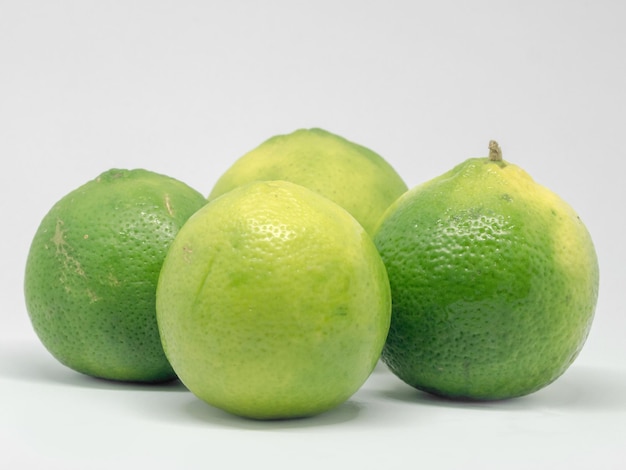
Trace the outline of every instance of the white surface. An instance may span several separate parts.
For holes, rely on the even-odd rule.
[[[551,468],[624,468],[626,464],[626,355],[623,280],[626,255],[623,242],[625,93],[626,3],[615,1],[298,1],[125,2],[0,0],[0,127],[2,240],[0,334],[0,468],[13,468],[193,468],[258,466],[280,468]],[[112,384],[83,377],[56,363],[40,345],[29,324],[22,295],[23,270],[29,243],[43,215],[61,196],[110,167],[142,167],[174,176],[207,194],[218,176],[238,157],[272,135],[317,125],[367,146],[384,156],[412,186],[442,173],[469,156],[487,155],[487,140],[498,139],[505,156],[566,199],[581,214],[595,241],[601,268],[601,288],[595,323],[582,355],[559,381],[529,397],[500,403],[475,404],[440,401],[411,390],[381,367],[352,399],[332,412],[307,420],[266,423],[237,419],[205,405],[179,386],[153,388]]]
[[[334,410],[312,418],[264,423],[234,417],[201,402],[179,384],[153,387],[117,384],[84,377],[65,369],[28,344],[0,348],[2,363],[2,389],[9,391],[11,399],[0,402],[2,421],[2,462],[12,462],[4,468],[86,469],[135,468],[301,468],[308,469],[331,468],[489,468],[498,469],[561,468],[586,469],[609,468],[622,469],[626,464],[624,449],[626,374],[625,369],[578,363],[550,387],[525,398],[492,403],[460,403],[437,399],[418,392],[397,380],[382,365],[377,368],[364,386],[350,400]]]

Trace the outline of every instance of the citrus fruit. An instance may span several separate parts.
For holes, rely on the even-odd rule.
[[[449,397],[476,399],[500,399],[524,395],[540,389],[558,378],[574,360],[583,346],[592,323],[598,292],[599,274],[596,253],[588,231],[573,209],[557,195],[537,183],[521,168],[502,159],[498,145],[492,141],[490,158],[470,158],[446,173],[409,191],[388,209],[373,238],[388,270],[393,299],[392,320],[382,359],[399,378],[418,389]]]
[[[259,419],[295,418],[321,413],[347,400],[364,382],[379,359],[389,325],[391,308],[390,289],[384,266],[371,238],[351,215],[333,202],[301,186],[283,181],[246,184],[212,201],[190,218],[174,240],[164,262],[157,290],[157,317],[165,352],[181,381],[198,397],[214,406],[240,416]]]
[[[132,170],[112,169],[74,190],[58,201],[45,216],[37,230],[28,253],[24,284],[26,305],[34,330],[48,351],[65,365],[84,374],[113,380],[151,382],[172,379],[175,375],[163,352],[156,323],[155,300],[158,275],[169,244],[188,217],[206,203],[206,199],[199,193],[178,180],[141,169]]]
[[[209,201],[240,185],[259,180],[285,180],[302,185],[330,199],[348,211],[371,233],[385,209],[409,188],[387,161],[371,150],[322,129],[298,129],[290,134],[274,136],[241,157],[219,178],[209,196]]]

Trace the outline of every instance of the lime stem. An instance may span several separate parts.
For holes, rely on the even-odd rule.
[[[489,148],[489,157],[488,157],[490,161],[502,161],[502,151],[498,143],[494,140],[490,140],[488,148]]]

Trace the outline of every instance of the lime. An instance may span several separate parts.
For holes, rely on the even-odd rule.
[[[391,305],[389,284],[383,263],[370,237],[349,213],[331,201],[301,186],[283,181],[255,182],[239,187],[212,201],[188,220],[173,242],[164,262],[157,290],[157,317],[165,352],[181,381],[198,397],[214,406],[234,414],[257,419],[293,418],[317,414],[335,407],[349,398],[365,381],[378,361],[389,326]]]
[[[499,399],[524,395],[540,389],[558,378],[574,360],[583,346],[590,329],[597,299],[599,274],[596,253],[589,233],[573,209],[553,192],[538,184],[518,166],[502,160],[498,145],[492,141],[490,158],[471,158],[444,174],[409,191],[388,209],[374,238],[388,271],[393,298],[392,323],[381,358],[399,378],[416,388],[444,396],[477,399]]]
[[[209,196],[211,200],[243,184],[259,180],[285,180],[302,185],[330,199],[348,211],[371,233],[385,209],[407,190],[407,186],[389,163],[376,153],[369,149],[324,130],[315,128],[297,130],[289,134],[274,136],[240,158],[219,178]]]
[[[163,352],[156,323],[155,296],[159,272],[169,244],[188,217],[206,203],[206,199],[199,193],[178,180],[141,169],[131,170],[112,169],[74,190],[58,201],[44,217],[35,235],[28,255],[24,282],[26,306],[35,331],[44,345],[60,362],[81,373],[113,380],[151,382],[172,379],[175,375]]]

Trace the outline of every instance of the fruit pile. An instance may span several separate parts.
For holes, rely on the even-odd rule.
[[[598,263],[591,237],[573,208],[518,167],[503,160],[499,146],[491,141],[489,157],[467,159],[445,174],[409,190],[395,170],[376,152],[320,129],[301,130],[271,138],[236,161],[216,182],[208,198],[174,178],[144,170],[109,170],[60,199],[44,217],[32,241],[26,264],[24,287],[27,310],[37,336],[54,357],[77,372],[112,380],[150,383],[179,379],[199,398],[231,413],[261,420],[315,415],[340,405],[362,386],[380,358],[399,379],[418,389],[446,397],[481,400],[510,398],[531,393],[556,380],[578,356],[590,329],[598,295]]]

